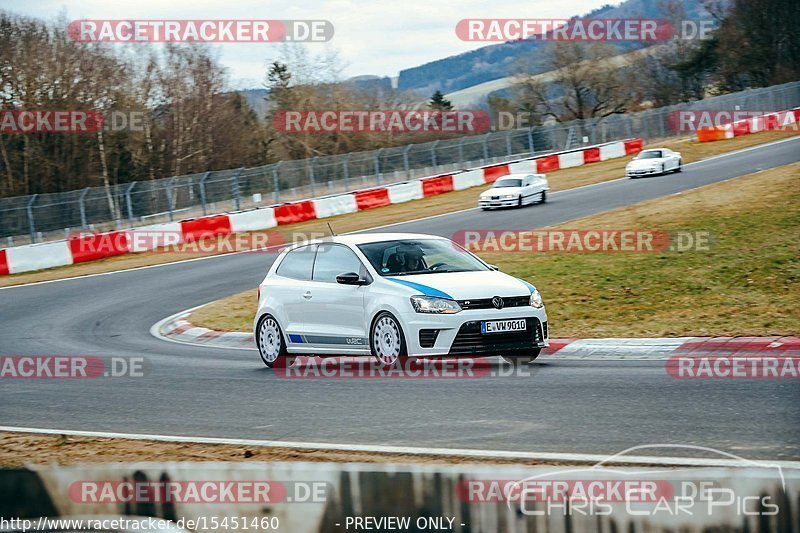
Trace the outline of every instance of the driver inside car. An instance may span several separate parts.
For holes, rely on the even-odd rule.
[[[426,268],[422,259],[423,252],[419,247],[413,246],[398,248],[397,256],[399,256],[402,267],[402,272],[416,272],[427,269]]]

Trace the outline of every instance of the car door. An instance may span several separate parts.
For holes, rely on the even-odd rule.
[[[304,316],[304,339],[315,353],[366,353],[369,349],[364,304],[366,286],[338,284],[336,280],[337,275],[354,272],[366,279],[367,271],[355,253],[345,245],[336,243],[319,244],[315,258],[311,282],[306,286],[310,296],[306,301]]]
[[[275,308],[276,318],[286,334],[290,348],[302,347],[303,342],[301,337],[303,333],[306,306],[308,299],[308,286],[311,281],[314,257],[316,253],[317,245],[313,244],[296,248],[288,252],[283,258],[276,271],[276,280],[266,288],[276,303]]]

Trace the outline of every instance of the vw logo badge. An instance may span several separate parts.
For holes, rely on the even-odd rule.
[[[502,309],[504,306],[504,302],[502,298],[498,296],[496,296],[492,298],[492,302],[493,306],[497,309]]]

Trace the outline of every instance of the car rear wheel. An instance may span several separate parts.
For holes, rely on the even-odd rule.
[[[546,191],[543,190],[541,193],[540,199],[540,203],[546,203],[547,199],[547,195]]]
[[[390,366],[406,358],[406,347],[403,333],[397,320],[392,315],[387,312],[382,312],[376,318],[373,323],[370,338],[370,345],[372,354],[382,366]]]
[[[679,160],[678,163],[677,167],[675,170],[675,172],[679,173],[682,172],[682,160]]]
[[[257,329],[257,335],[256,342],[262,361],[267,367],[271,368],[277,364],[289,366],[294,362],[295,357],[289,355],[283,337],[282,331],[276,320],[270,315],[265,315],[261,320]]]
[[[542,349],[538,348],[533,350],[532,350],[526,355],[502,356],[505,361],[516,367],[527,365],[538,357]]]

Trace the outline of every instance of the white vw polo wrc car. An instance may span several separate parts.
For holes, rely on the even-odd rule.
[[[331,237],[287,249],[280,254],[259,286],[258,308],[254,321],[255,340],[263,362],[271,367],[280,359],[288,366],[298,354],[323,356],[346,355],[372,355],[384,366],[406,357],[455,356],[502,356],[514,365],[531,362],[548,343],[547,317],[541,296],[534,285],[501,272],[448,239],[429,235],[376,233]]]
[[[671,171],[681,172],[682,168],[682,158],[680,153],[664,148],[643,150],[631,161],[626,166],[626,177],[633,178],[649,175],[664,174]]]
[[[519,207],[533,203],[545,203],[549,186],[546,175],[542,174],[510,174],[499,178],[493,183],[491,188],[481,193],[479,199],[478,206],[483,209],[506,207]]]

